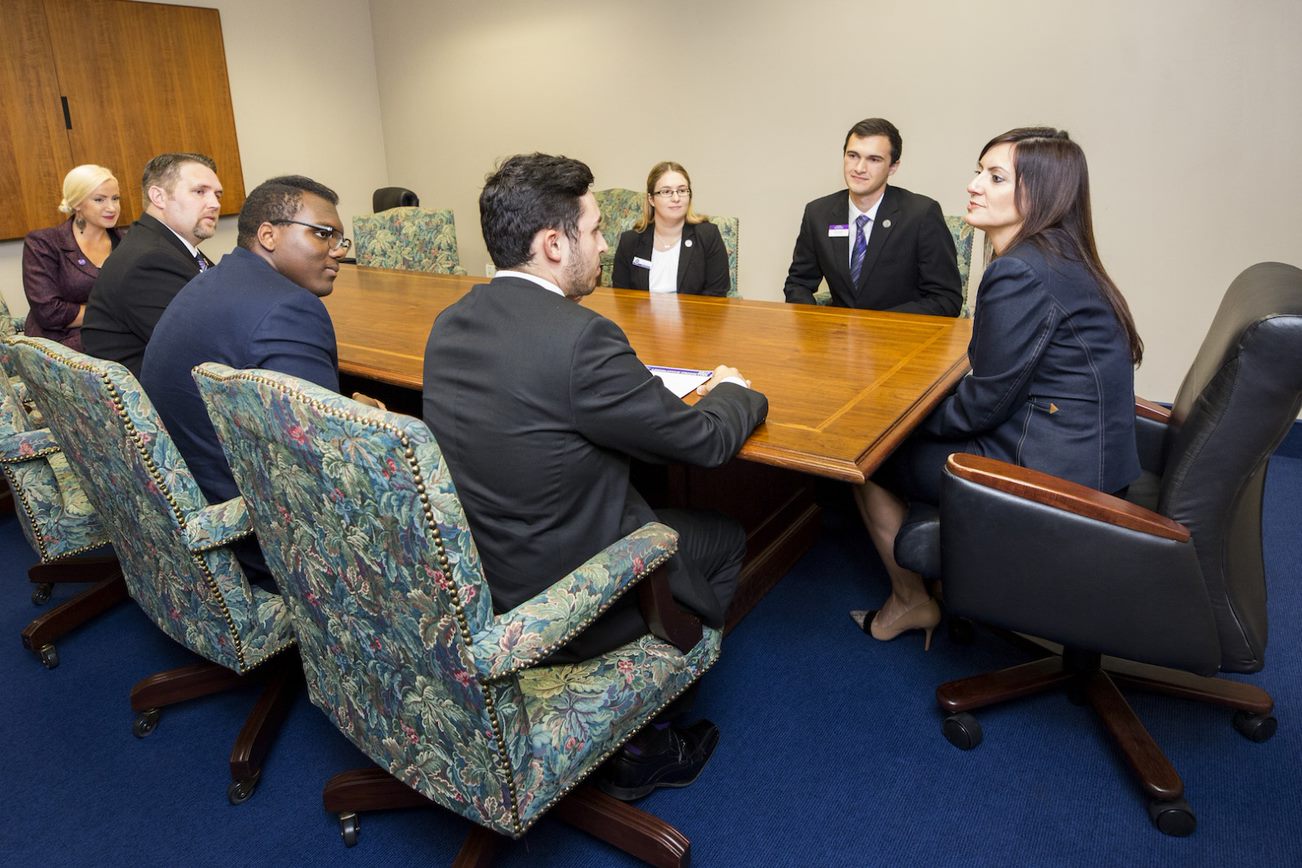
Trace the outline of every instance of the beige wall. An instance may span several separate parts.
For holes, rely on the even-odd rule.
[[[335,189],[341,195],[340,210],[346,222],[353,213],[369,212],[372,189],[387,182],[368,5],[365,0],[198,0],[184,5],[201,5],[219,9],[246,191],[270,176],[289,173],[307,174]],[[28,309],[21,287],[21,241],[0,243],[0,291],[15,314]],[[235,246],[236,222],[234,216],[222,218],[217,235],[201,245],[214,260]],[[123,183],[138,184],[142,167],[112,167]],[[59,191],[51,191],[52,206],[59,201]]]
[[[484,175],[500,156],[533,149],[570,154],[590,162],[600,186],[639,186],[653,162],[672,157],[690,168],[701,209],[741,217],[741,287],[749,298],[778,299],[803,202],[841,186],[839,147],[852,121],[874,113],[894,119],[905,135],[905,152],[897,183],[937,198],[948,213],[961,213],[975,152],[988,137],[1016,124],[1049,123],[1067,127],[1084,146],[1092,164],[1098,240],[1105,262],[1130,299],[1150,354],[1139,374],[1139,391],[1158,400],[1172,396],[1227,283],[1241,269],[1264,258],[1302,264],[1293,211],[1302,194],[1295,156],[1302,133],[1295,95],[1302,89],[1302,4],[1292,0],[1055,3],[1048,0],[991,0],[987,2],[664,0],[651,4],[574,0],[559,6],[519,0],[475,4],[397,0],[215,0],[220,10],[247,188],[277,172],[302,171],[339,189],[344,218],[369,211],[370,190],[387,182],[416,188],[424,203],[456,210],[463,264],[474,274],[488,261],[477,223],[476,197]],[[0,291],[15,310],[25,310],[20,283],[20,242],[0,243]],[[205,248],[219,254],[233,246],[233,220]],[[845,71],[856,60],[865,71],[852,79]]]
[[[591,164],[599,186],[640,186],[651,163],[676,158],[692,171],[699,208],[741,217],[741,288],[749,298],[778,299],[803,203],[841,186],[839,151],[846,127],[864,115],[885,115],[902,129],[906,147],[897,183],[939,199],[946,213],[963,213],[964,190],[981,143],[1011,126],[1042,122],[1066,127],[1083,145],[1092,165],[1098,242],[1106,265],[1130,299],[1150,354],[1138,377],[1140,391],[1154,399],[1171,398],[1229,280],[1248,264],[1268,258],[1302,264],[1295,215],[1302,192],[1296,156],[1302,131],[1296,96],[1302,89],[1302,4],[1292,0],[1165,0],[922,2],[918,0],[758,0],[661,0],[651,3],[574,0],[560,5],[514,0],[477,4],[371,0],[389,180],[417,190],[426,204],[455,209],[464,267],[480,273],[488,259],[478,229],[476,199],[484,175],[499,156],[534,149],[573,155]]]

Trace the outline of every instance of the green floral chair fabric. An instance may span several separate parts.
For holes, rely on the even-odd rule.
[[[969,287],[973,250],[974,229],[960,216],[946,215],[944,219],[955,243],[960,282],[963,299],[960,315],[964,317],[970,316],[969,302],[970,292]],[[820,305],[828,305],[831,301],[830,293],[824,284],[815,294],[815,300]]]
[[[23,532],[42,564],[57,562],[105,546],[109,541],[66,459],[50,432],[35,425],[14,388],[4,367],[0,365],[0,459],[5,477],[16,502],[16,511]]]
[[[611,286],[614,256],[619,239],[623,232],[630,230],[642,216],[646,193],[625,188],[612,188],[593,192],[601,214],[602,234],[609,248],[601,257],[602,272],[600,286]]]
[[[650,524],[608,547],[535,598],[504,614],[495,614],[475,546],[452,479],[428,427],[416,419],[370,408],[290,376],[204,364],[195,377],[249,507],[270,568],[278,581],[294,622],[312,700],[348,738],[381,767],[427,798],[497,833],[517,837],[715,662],[721,634],[709,628],[687,655],[649,635],[597,659],[571,665],[544,665],[545,660],[676,550],[676,534],[664,525]]]
[[[2,295],[0,295],[0,340],[6,337],[23,332],[25,324],[25,316],[18,317],[12,316]],[[0,354],[0,363],[5,360]]]
[[[740,297],[738,285],[739,218],[719,216],[709,217],[709,221],[718,227],[726,250],[728,255],[729,267],[730,287],[727,295],[731,297]]]
[[[130,595],[168,636],[212,662],[243,675],[294,644],[292,630],[281,597],[249,583],[228,544],[248,535],[252,529],[241,499],[209,505],[138,383],[122,365],[92,358],[46,339],[22,337],[11,339],[15,364],[67,455],[74,474],[96,510],[115,548]]]
[[[460,265],[454,217],[452,210],[435,210],[417,207],[397,207],[375,214],[354,216],[352,225],[357,263],[361,266],[461,275],[467,274]]]

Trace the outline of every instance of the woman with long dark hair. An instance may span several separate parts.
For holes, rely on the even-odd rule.
[[[984,231],[996,254],[984,273],[977,296],[969,355],[972,370],[871,480],[854,490],[858,507],[891,580],[891,593],[879,611],[850,613],[859,625],[877,640],[889,640],[908,630],[925,630],[927,648],[941,612],[919,575],[898,566],[893,557],[894,540],[905,518],[908,500],[939,504],[941,471],[949,453],[975,453],[1029,467],[1110,493],[1125,489],[1140,473],[1134,433],[1134,370],[1144,350],[1125,299],[1102,266],[1094,240],[1087,164],[1082,150],[1064,131],[1043,127],[1016,128],[991,140],[981,151],[976,176],[968,187],[967,223]]]

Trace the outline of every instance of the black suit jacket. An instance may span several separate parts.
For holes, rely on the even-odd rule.
[[[707,221],[697,224],[684,223],[677,275],[677,289],[678,293],[725,296],[730,288],[727,253],[718,228]],[[631,229],[621,234],[613,263],[612,286],[619,288],[649,290],[650,268],[632,264],[635,256],[649,263],[653,254],[654,236],[654,223],[640,232]]]
[[[145,214],[136,221],[112,255],[106,261],[90,293],[82,328],[82,340],[85,352],[99,358],[120,362],[139,378],[145,348],[156,324],[173,297],[200,271],[198,264],[178,237],[155,217]]]
[[[641,363],[620,328],[607,318],[525,279],[502,276],[475,288],[437,317],[424,356],[423,417],[436,436],[467,514],[497,612],[508,611],[551,585],[608,545],[656,517],[653,511],[629,483],[629,459],[717,466],[731,459],[768,411],[764,395],[735,384],[722,384],[691,407],[675,396]],[[725,612],[704,576],[676,556],[669,562],[671,587],[676,598],[713,626],[722,626]]]
[[[849,193],[845,189],[807,204],[783,292],[788,302],[812,304],[820,282],[826,279],[835,306],[950,316],[960,313],[962,298],[955,245],[938,204],[931,199],[888,184],[874,220],[858,285],[851,285],[848,257],[855,227],[849,226],[849,236],[829,237],[829,225],[846,226],[849,212]]]

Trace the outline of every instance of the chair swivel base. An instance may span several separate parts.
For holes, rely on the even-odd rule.
[[[138,682],[131,691],[131,707],[138,715],[133,725],[133,732],[139,739],[148,736],[156,727],[163,707],[260,682],[264,684],[263,690],[241,729],[230,755],[231,780],[226,793],[231,804],[240,804],[252,796],[259,782],[264,760],[287,715],[303,679],[298,653],[291,650],[270,661],[254,672],[243,676],[219,664],[204,662],[154,674]]]
[[[90,620],[98,616],[129,597],[116,559],[95,557],[33,566],[29,571],[29,578],[39,586],[33,593],[33,602],[39,604],[46,602],[54,583],[71,582],[96,582],[92,586],[33,620],[22,632],[22,645],[38,656],[47,669],[57,668],[59,661],[55,641]]]
[[[1274,734],[1273,702],[1266,692],[1252,685],[1108,658],[1067,649],[1061,657],[1052,656],[1006,669],[948,682],[936,689],[938,706],[947,713],[942,727],[946,738],[957,747],[970,750],[982,741],[981,728],[969,711],[1063,687],[1074,697],[1089,703],[1104,725],[1150,799],[1149,817],[1162,833],[1179,837],[1193,833],[1197,819],[1183,798],[1183,781],[1123,696],[1118,685],[1213,703],[1235,709],[1235,728],[1253,741],[1265,741]]]
[[[548,814],[648,864],[665,868],[686,868],[690,863],[690,841],[677,829],[660,819],[634,806],[611,797],[589,785],[582,785],[552,807]],[[346,846],[355,846],[359,832],[358,813],[365,811],[437,806],[378,766],[338,773],[327,782],[323,794],[324,810],[339,815],[341,836]],[[457,868],[490,866],[496,853],[509,839],[480,826],[474,825],[454,863]]]

